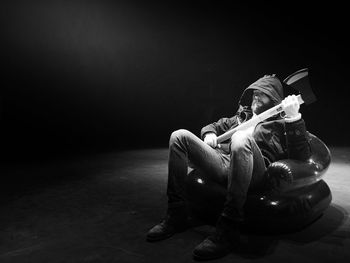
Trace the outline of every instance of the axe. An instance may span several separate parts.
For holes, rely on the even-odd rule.
[[[302,100],[306,103],[304,104],[308,105],[316,101],[316,97],[313,92],[310,85],[308,73],[308,68],[304,68],[293,73],[284,79],[283,82],[285,89],[291,88],[297,91],[302,95]]]
[[[298,92],[297,98],[300,105],[304,103],[307,105],[312,103],[316,101],[316,97],[313,92],[310,85],[308,75],[308,68],[304,68],[293,73],[283,80],[284,87]],[[239,130],[243,130],[257,125],[258,123],[263,121],[277,114],[281,113],[283,110],[281,103],[265,111],[258,115],[252,117],[252,118],[219,136],[217,138],[218,147],[220,147],[220,143],[226,140],[231,138],[232,134]]]

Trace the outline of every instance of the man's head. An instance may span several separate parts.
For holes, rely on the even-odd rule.
[[[259,114],[274,106],[274,104],[271,98],[260,90],[254,90],[253,93],[251,107],[252,112],[255,114]]]
[[[253,91],[252,97],[251,106],[252,111],[256,114],[259,114],[268,109],[278,104],[282,101],[284,97],[282,84],[278,78],[274,75],[266,75],[253,83],[249,87],[245,89],[242,95],[240,103],[244,95],[246,95],[247,91]]]

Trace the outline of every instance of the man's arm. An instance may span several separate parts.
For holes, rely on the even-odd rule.
[[[288,158],[300,160],[304,161],[308,159],[311,155],[311,151],[308,138],[308,133],[306,127],[305,122],[302,118],[301,113],[299,113],[300,106],[297,100],[295,95],[291,95],[293,96],[289,96],[282,101],[282,106],[286,115],[285,121],[285,125],[287,140]]]
[[[286,133],[287,139],[288,157],[291,159],[295,159],[304,161],[308,159],[311,155],[311,151],[308,138],[308,133],[306,129],[305,123],[303,119],[290,123],[286,122]]]
[[[213,133],[218,136],[222,134],[231,128],[237,126],[238,124],[237,116],[236,115],[230,118],[222,118],[217,121],[206,126],[201,129],[201,139],[204,140],[205,136],[209,133]]]
[[[235,116],[234,116],[230,118],[222,118],[220,119],[216,122],[210,124],[202,128],[201,133],[201,137],[204,142],[213,148],[217,148],[217,136],[222,134],[228,130],[232,127],[234,127],[238,125],[238,118],[236,114]]]

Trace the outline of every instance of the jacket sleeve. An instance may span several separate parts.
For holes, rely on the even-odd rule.
[[[304,161],[308,159],[311,155],[311,151],[309,141],[308,134],[305,123],[303,119],[293,122],[287,123],[286,121],[285,125],[286,131],[288,158],[293,159]]]
[[[203,141],[205,134],[210,133],[214,133],[218,136],[224,133],[229,130],[229,129],[237,126],[238,124],[237,115],[234,116],[230,118],[226,118],[226,117],[220,119],[216,122],[210,124],[206,126],[201,129],[201,138]]]

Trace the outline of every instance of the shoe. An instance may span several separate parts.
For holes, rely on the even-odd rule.
[[[239,243],[239,228],[237,223],[232,221],[225,217],[221,216],[218,221],[216,227],[215,233],[207,238],[198,245],[193,251],[193,255],[194,259],[201,260],[208,260],[220,258],[225,256],[230,253],[235,246]]]
[[[185,209],[179,208],[175,208],[177,209],[168,209],[168,212],[166,216],[160,223],[156,225],[148,231],[147,236],[147,241],[153,242],[163,240],[168,238],[177,233],[185,231],[189,226],[189,223],[187,219],[187,212]]]

